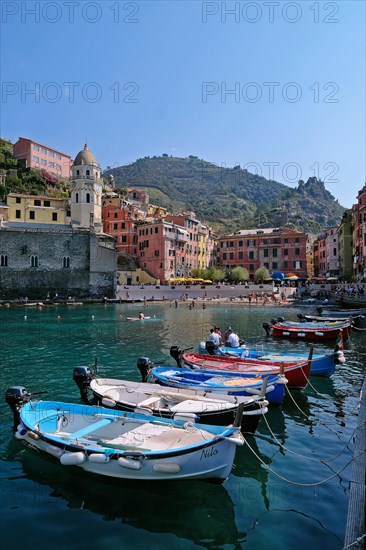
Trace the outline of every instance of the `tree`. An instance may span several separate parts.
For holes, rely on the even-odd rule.
[[[238,266],[238,267],[233,268],[231,272],[231,280],[237,283],[244,281],[247,281],[249,278],[249,274],[248,270],[242,267]]]
[[[212,267],[207,270],[207,274],[208,274],[210,280],[215,281],[215,282],[220,281],[224,279],[225,275],[224,271],[216,267]]]
[[[255,272],[254,277],[256,281],[260,281],[261,283],[264,279],[268,279],[269,277],[269,273],[268,269],[264,267],[259,267]]]

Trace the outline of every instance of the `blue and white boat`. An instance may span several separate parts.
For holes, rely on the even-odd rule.
[[[241,408],[233,424],[225,427],[196,424],[191,422],[167,419],[91,406],[53,401],[31,401],[22,405],[19,411],[20,421],[14,436],[27,446],[57,458],[62,466],[75,466],[87,472],[115,478],[145,480],[210,479],[223,482],[230,474],[235,456],[236,446],[244,444],[244,439],[240,431]],[[21,385],[7,390],[7,402],[12,391],[25,394]]]
[[[176,368],[167,366],[165,367],[155,367],[151,369],[150,374],[159,384],[177,388],[185,388],[193,390],[202,390],[207,393],[211,392],[226,395],[258,395],[265,393],[266,400],[271,404],[277,405],[282,404],[284,397],[284,391],[287,380],[284,375],[269,376],[265,376],[246,374],[240,374],[232,372],[221,372],[206,370],[193,370],[189,368]],[[265,392],[263,392],[263,385],[265,388]]]
[[[200,352],[205,351],[210,354],[221,355],[229,357],[231,356],[241,358],[257,359],[259,361],[272,361],[279,362],[306,361],[308,358],[308,354],[295,353],[291,351],[289,352],[248,348],[244,345],[237,348],[228,347],[223,345],[218,348],[212,347],[212,342],[208,341],[199,343]],[[310,370],[310,375],[326,377],[330,377],[334,373],[336,364],[343,364],[345,361],[345,357],[342,351],[336,348],[334,351],[326,354],[313,354]]]

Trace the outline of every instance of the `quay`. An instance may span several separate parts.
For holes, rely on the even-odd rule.
[[[365,509],[366,491],[365,487],[366,475],[366,458],[365,454],[366,446],[366,432],[365,428],[366,414],[366,378],[365,376],[361,392],[358,418],[358,422],[354,438],[355,444],[352,467],[350,482],[350,493],[345,537],[343,550],[350,548],[357,550],[364,549],[366,536],[365,529]]]

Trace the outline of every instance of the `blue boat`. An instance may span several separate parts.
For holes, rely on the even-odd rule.
[[[241,374],[230,372],[221,372],[206,370],[194,370],[187,368],[177,368],[166,366],[164,367],[154,367],[150,372],[151,376],[161,385],[179,388],[183,388],[195,390],[199,389],[209,393],[211,392],[228,395],[248,395],[250,396],[264,394],[268,402],[273,405],[277,405],[282,404],[284,397],[284,391],[287,381],[284,375],[268,376],[258,376],[254,374]]]
[[[203,350],[210,354],[228,356],[232,356],[240,358],[247,358],[258,359],[258,361],[285,361],[306,361],[308,358],[308,354],[270,350],[250,349],[245,346],[241,346],[237,348],[228,347],[223,345],[218,348],[212,348],[212,342],[200,342],[200,352]],[[336,348],[333,352],[325,354],[313,354],[310,371],[310,375],[326,377],[330,377],[334,372],[336,364],[343,364],[345,361],[345,357],[342,351]]]

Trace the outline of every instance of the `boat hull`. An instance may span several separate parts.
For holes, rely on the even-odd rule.
[[[281,373],[282,368],[287,380],[287,386],[292,389],[303,389],[307,386],[310,373],[310,361],[306,361],[302,362],[296,359],[291,362],[284,359],[273,358],[267,361],[256,358],[251,358],[208,356],[201,354],[187,353],[183,355],[184,362],[189,368],[231,372],[235,374],[241,374],[245,373],[264,376],[267,375],[277,375]]]
[[[217,405],[213,407],[204,406],[200,408],[194,406],[194,396],[187,396],[192,399],[185,404],[184,400],[179,407],[174,410],[165,409],[161,407],[157,408],[153,407],[145,409],[151,414],[160,418],[173,419],[177,414],[181,417],[195,415],[195,422],[208,425],[225,426],[232,424],[234,421],[238,410],[239,400],[237,405],[233,404],[224,408],[223,401],[217,401]],[[143,406],[122,400],[117,397],[117,392],[113,392],[113,386],[110,385],[104,390],[100,382],[98,380],[91,382],[91,389],[95,398],[95,404],[99,405],[103,405],[103,401],[107,396],[115,397],[113,407],[117,410],[129,412],[141,412]],[[254,401],[245,405],[241,423],[241,432],[253,435],[257,428],[261,416],[267,412],[267,408],[262,406],[260,402]],[[154,385],[155,396],[159,393]],[[169,398],[169,393],[167,392],[167,398]]]
[[[142,415],[133,415],[101,408],[55,402],[33,402],[25,404],[20,413],[21,424],[16,433],[18,438],[27,446],[47,454],[59,460],[63,466],[73,466],[90,473],[121,479],[150,480],[158,481],[170,479],[212,479],[223,482],[230,474],[235,454],[236,445],[243,442],[242,435],[240,441],[238,429],[206,426],[154,418],[152,422]],[[110,419],[114,429],[119,432],[127,423],[135,422],[140,430],[148,424],[165,431],[158,440],[158,447],[152,451],[139,447],[139,440],[136,432],[130,446],[103,442],[103,430]],[[182,443],[172,448],[163,440],[170,434],[178,431],[182,438]],[[79,429],[67,431],[74,422]],[[189,445],[185,445],[185,441],[196,441]],[[97,429],[91,434],[95,425]]]
[[[287,352],[263,351],[248,349],[243,349],[237,348],[239,357],[243,356],[254,359],[258,359],[267,361],[271,360],[280,361],[306,361],[307,357],[306,355]],[[310,369],[310,376],[316,376],[329,377],[334,373],[337,359],[336,353],[322,355],[318,354],[313,354]],[[225,355],[226,353],[235,354],[235,349],[227,347],[223,347],[219,352]],[[288,378],[287,373],[286,376]]]
[[[170,368],[154,367],[151,372],[152,377],[161,385],[170,387],[204,391],[206,393],[212,393],[222,395],[248,396],[259,395],[261,391],[263,382],[263,378],[268,378],[268,386],[265,396],[266,400],[272,405],[279,405],[283,403],[284,398],[285,386],[288,380],[283,376],[259,377],[229,373],[219,373],[216,371],[206,371],[181,368]],[[250,379],[258,379],[260,380],[251,381]]]

